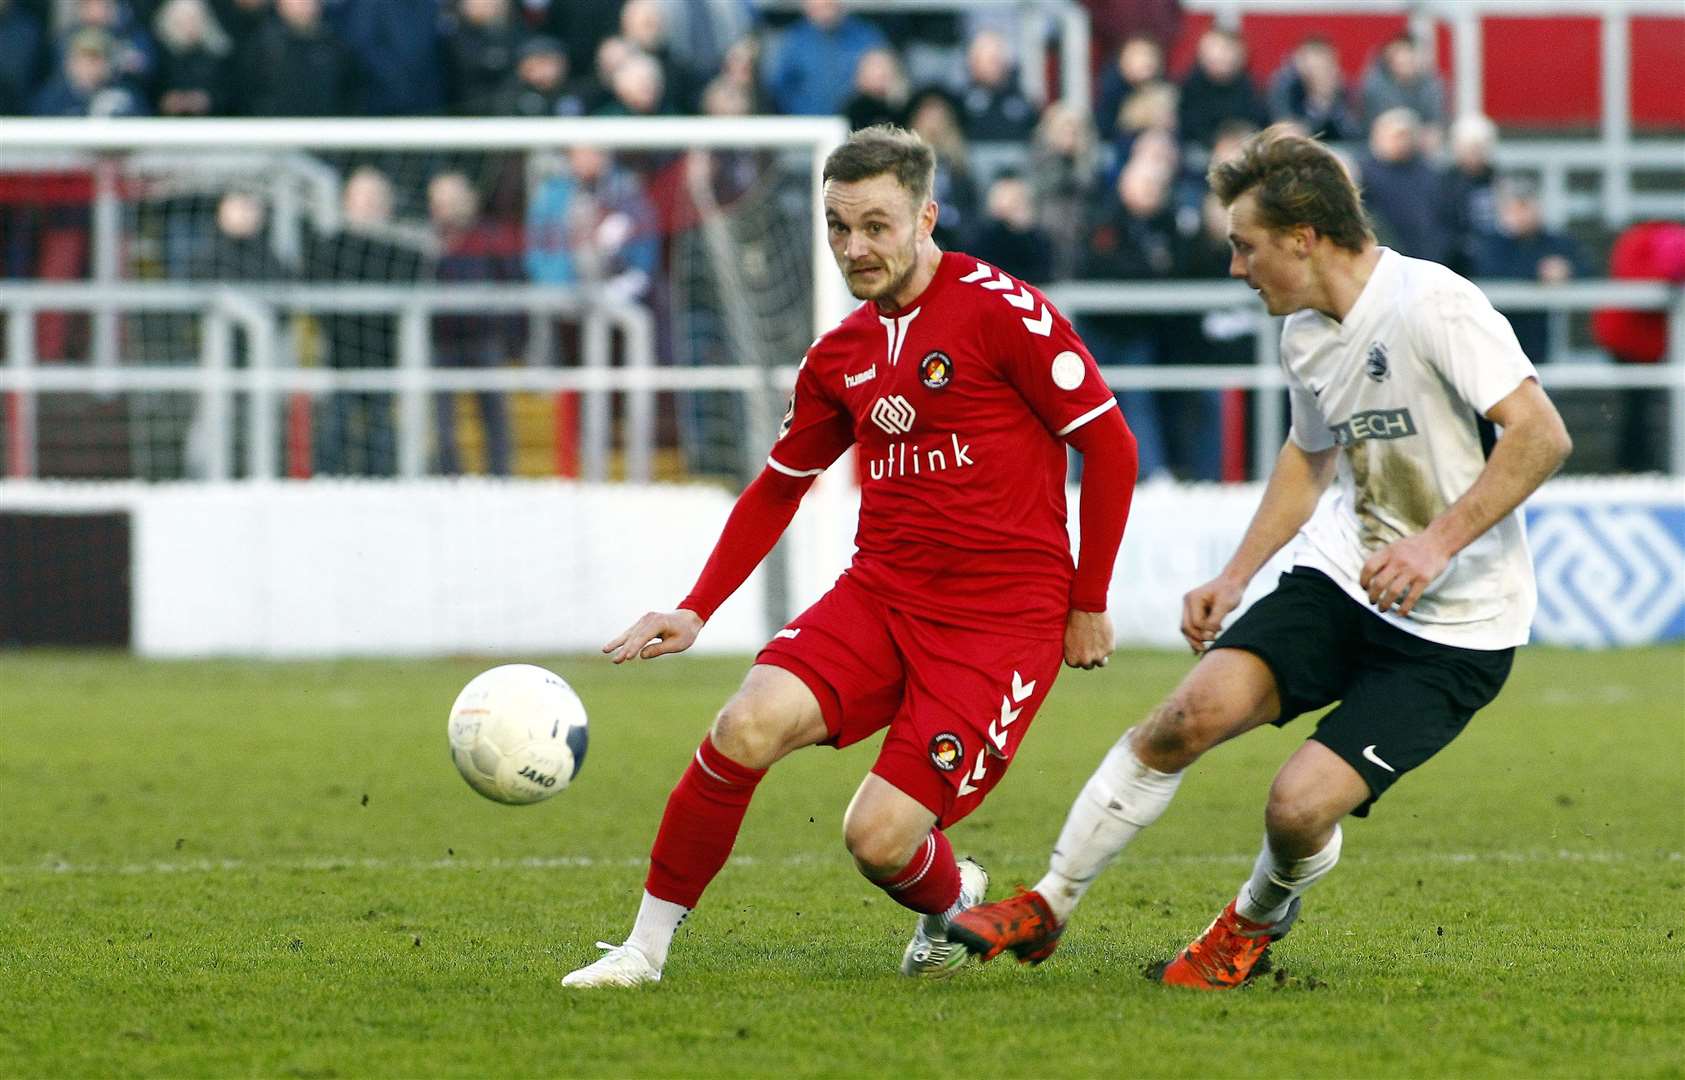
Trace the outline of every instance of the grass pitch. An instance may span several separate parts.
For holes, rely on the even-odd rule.
[[[746,661],[678,658],[617,670],[598,658],[552,659],[592,710],[592,748],[575,788],[536,808],[499,807],[474,796],[446,761],[445,710],[482,661],[305,664],[149,663],[112,655],[0,654],[0,1076],[768,1075],[775,1076],[1680,1075],[1685,991],[1685,649],[1594,654],[1523,650],[1507,689],[1448,750],[1347,829],[1343,864],[1309,896],[1301,924],[1274,950],[1282,974],[1226,996],[1165,991],[1138,973],[1200,930],[1243,880],[1257,846],[1268,778],[1313,725],[1264,730],[1216,751],[1193,770],[1170,810],[1093,889],[1053,960],[1034,970],[1000,960],[941,984],[914,984],[893,973],[913,917],[858,880],[840,843],[840,816],[876,745],[797,753],[763,783],[731,862],[679,937],[662,986],[630,992],[564,993],[558,978],[628,930],[664,797]],[[995,896],[1039,874],[1069,802],[1113,738],[1175,683],[1190,660],[1169,654],[1119,654],[1103,673],[1065,672],[1005,784],[952,838],[993,871]]]

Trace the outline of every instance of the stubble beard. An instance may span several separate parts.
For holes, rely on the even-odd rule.
[[[906,252],[905,267],[899,275],[880,286],[874,287],[857,285],[854,279],[845,275],[845,280],[852,295],[858,300],[874,302],[887,309],[892,309],[896,306],[894,299],[905,287],[917,270],[918,266],[917,249],[916,243]],[[880,262],[880,269],[887,273],[888,267]]]

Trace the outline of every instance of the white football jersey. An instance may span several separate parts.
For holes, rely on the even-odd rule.
[[[1468,490],[1482,470],[1496,430],[1483,414],[1536,373],[1507,321],[1472,283],[1439,264],[1381,249],[1379,262],[1343,323],[1309,308],[1290,315],[1283,325],[1281,357],[1289,382],[1293,441],[1307,452],[1340,446],[1336,479],[1299,535],[1293,563],[1324,572],[1360,603],[1369,602],[1358,580],[1367,557],[1388,544],[1419,532]],[[1389,623],[1422,638],[1462,648],[1493,650],[1525,644],[1536,605],[1536,588],[1519,507],[1456,555],[1407,617],[1376,612]]]

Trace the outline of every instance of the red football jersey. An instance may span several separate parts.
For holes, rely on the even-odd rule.
[[[1115,398],[1069,323],[1039,291],[968,255],[945,252],[932,284],[908,307],[888,315],[866,302],[808,349],[782,430],[769,456],[770,467],[793,476],[817,475],[854,444],[859,443],[862,496],[854,559],[847,573],[889,605],[916,615],[1034,637],[1063,631],[1074,567],[1066,525],[1066,453],[1061,438],[1115,406]]]

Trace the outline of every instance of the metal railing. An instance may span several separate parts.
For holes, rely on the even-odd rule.
[[[1618,308],[1667,312],[1669,355],[1665,363],[1646,365],[1580,362],[1538,364],[1541,381],[1547,388],[1578,389],[1653,388],[1669,392],[1669,468],[1674,475],[1685,475],[1685,289],[1658,282],[1582,281],[1549,286],[1517,281],[1477,282],[1493,304],[1501,310],[1557,312]],[[1050,287],[1047,294],[1069,318],[1091,315],[1186,313],[1257,302],[1251,289],[1240,282],[1081,282]],[[1279,323],[1259,311],[1260,332],[1256,334],[1254,365],[1131,367],[1102,367],[1102,373],[1114,389],[1283,389],[1286,385],[1279,358]],[[1267,474],[1285,437],[1287,423],[1283,398],[1278,394],[1260,394],[1253,434],[1254,473],[1260,478]]]
[[[251,396],[251,436],[246,442],[246,474],[255,480],[280,476],[276,432],[277,400],[283,394],[392,393],[397,406],[397,472],[402,478],[426,475],[430,395],[460,391],[581,392],[580,471],[585,479],[606,479],[610,445],[612,391],[626,392],[626,475],[637,482],[651,478],[655,390],[681,388],[685,371],[655,368],[655,320],[645,307],[601,298],[589,291],[540,286],[427,287],[246,285],[241,287],[145,282],[108,284],[64,283],[0,284],[0,310],[6,313],[6,364],[0,367],[0,391],[17,395],[10,435],[10,474],[27,477],[35,474],[37,396],[47,392],[111,393],[173,391],[198,394],[198,421],[207,427],[206,480],[232,476],[229,401],[234,392]],[[201,319],[200,349],[194,365],[130,367],[111,363],[84,365],[37,363],[36,312],[87,311],[114,324],[122,313],[187,312]],[[509,312],[578,322],[581,328],[580,368],[432,369],[431,318],[464,313]],[[283,315],[390,315],[397,321],[396,352],[386,368],[303,367],[279,345]],[[234,328],[243,329],[248,343],[247,366],[232,367]],[[624,367],[610,368],[616,329],[623,343]]]
[[[348,392],[392,392],[398,403],[399,476],[412,477],[426,473],[429,396],[443,392],[573,391],[582,394],[581,473],[588,479],[606,478],[611,434],[611,394],[627,394],[626,453],[628,479],[648,480],[654,445],[654,394],[661,391],[723,391],[742,394],[752,407],[774,412],[795,381],[793,365],[768,370],[758,366],[656,367],[650,314],[640,307],[599,302],[587,293],[538,286],[434,288],[276,286],[263,288],[137,283],[109,286],[88,283],[0,284],[0,308],[7,316],[6,363],[0,366],[0,393],[15,395],[11,461],[14,476],[34,476],[35,404],[40,393],[173,391],[197,394],[198,421],[210,430],[207,479],[231,476],[231,394],[249,394],[252,404],[245,474],[255,479],[279,476],[274,425],[279,395]],[[1286,386],[1279,362],[1277,324],[1263,313],[1250,289],[1237,282],[1081,282],[1052,287],[1048,295],[1067,315],[1174,314],[1250,305],[1258,312],[1253,365],[1103,366],[1102,373],[1114,390],[1228,389],[1278,390]],[[1661,283],[1592,281],[1550,286],[1504,281],[1481,286],[1496,306],[1509,311],[1583,311],[1610,307],[1667,312],[1671,353],[1664,363],[1647,365],[1577,362],[1540,364],[1539,372],[1548,389],[1652,388],[1669,394],[1671,472],[1685,477],[1685,290]],[[186,311],[203,319],[200,354],[191,365],[134,367],[37,363],[34,313],[67,310],[112,312]],[[582,366],[440,369],[431,366],[430,317],[466,310],[574,319],[582,324]],[[279,322],[284,313],[372,312],[392,313],[399,321],[397,364],[385,370],[302,367],[281,348]],[[1264,476],[1284,439],[1287,422],[1282,394],[1259,394],[1253,440],[1254,472]],[[232,331],[241,327],[250,343],[246,367],[232,367]],[[611,331],[624,335],[626,365],[611,366]]]

